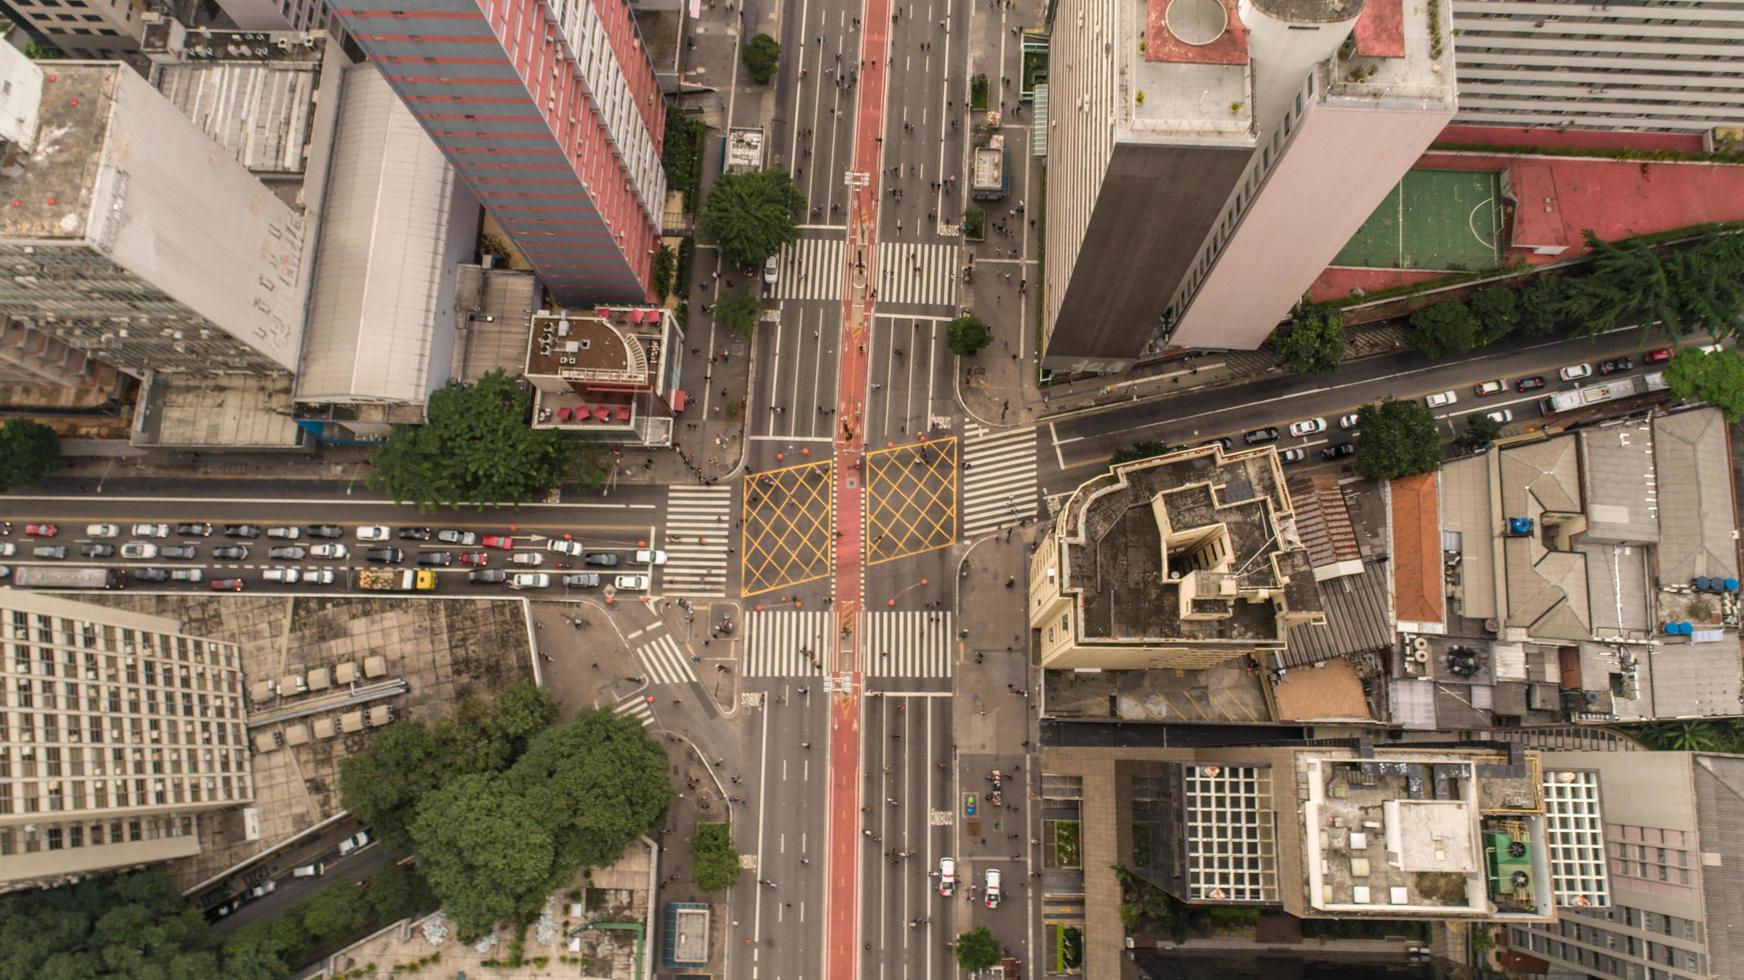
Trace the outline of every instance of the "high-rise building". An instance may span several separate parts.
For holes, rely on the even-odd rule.
[[[235,644],[187,635],[176,620],[9,589],[0,589],[0,890],[53,883],[92,872],[128,868],[196,854],[200,847],[196,824],[200,814],[247,803],[254,797],[239,652]]]
[[[666,186],[659,155],[665,120],[663,97],[627,0],[407,0],[386,8],[341,8],[336,13],[550,291],[565,305],[648,301]]]
[[[1446,7],[1381,0],[1063,0],[1055,10],[1050,91],[1045,367],[1067,371],[1120,371],[1145,352],[1167,346],[1256,348],[1453,115],[1451,16]]]
[[[21,100],[9,113],[6,164],[0,167],[0,252],[0,310],[28,319],[46,335],[132,373],[286,373],[296,370],[308,282],[303,218],[213,142],[133,70],[119,64],[55,64],[46,72],[8,45],[0,45],[0,75],[15,92],[35,92],[27,113]]]
[[[1744,26],[1735,3],[1695,0],[1646,4],[1587,2],[1516,3],[1511,0],[1453,0],[1453,27],[1458,33],[1459,123],[1707,133],[1715,129],[1744,127]]]

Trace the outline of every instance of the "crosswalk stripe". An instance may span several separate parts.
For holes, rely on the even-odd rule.
[[[655,721],[652,708],[644,696],[637,696],[618,704],[612,709],[614,714],[633,717],[638,719],[644,727],[650,727]]]
[[[965,535],[1020,522],[1034,516],[1037,510],[1037,435],[1034,426],[994,432],[972,424],[967,426],[963,446],[962,526]]]
[[[958,247],[955,243],[923,243],[880,242],[877,279],[878,306],[904,305],[955,306],[957,287],[955,272]]]
[[[691,487],[673,486],[668,489],[665,529],[667,540],[663,543],[669,559],[662,571],[662,593],[670,596],[721,597],[725,595],[729,561],[728,549],[731,539],[732,487]]]
[[[864,672],[869,677],[948,678],[952,676],[954,659],[953,616],[950,612],[932,612],[921,610],[903,611],[870,611],[863,616],[865,635]]]
[[[790,245],[784,246],[778,256],[777,282],[771,287],[771,296],[778,300],[841,299],[844,239],[838,238],[802,238]]]
[[[696,678],[686,655],[674,637],[669,633],[662,633],[638,648],[636,652],[652,684],[674,684],[695,682]]]
[[[832,647],[836,633],[836,615],[829,611],[789,610],[750,612],[746,617],[746,664],[743,670],[744,676],[765,677],[819,676],[824,651]]]

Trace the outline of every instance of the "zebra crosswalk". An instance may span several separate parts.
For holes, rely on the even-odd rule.
[[[836,642],[836,614],[828,611],[792,610],[770,610],[746,613],[746,662],[742,673],[750,677],[820,676],[823,653]]]
[[[669,560],[662,570],[662,594],[670,596],[721,597],[725,595],[731,534],[732,488],[728,486],[674,486],[668,487],[664,547]]]
[[[684,650],[670,632],[663,631],[644,642],[635,651],[650,684],[678,684],[695,682],[696,678]]]
[[[841,296],[844,240],[840,237],[826,238],[802,238],[783,248],[778,255],[778,276],[770,291],[772,298],[779,300],[839,300]]]
[[[955,243],[929,244],[894,242],[880,242],[877,270],[877,302],[880,308],[899,305],[955,306],[957,287],[955,268],[959,246]]]
[[[614,714],[633,717],[639,720],[644,727],[651,727],[655,720],[652,707],[645,696],[637,695],[618,704],[612,709]]]
[[[966,428],[962,451],[962,528],[965,535],[1018,523],[1035,516],[1037,509],[1037,434],[1034,426],[995,431],[970,423]]]
[[[869,611],[864,616],[863,670],[868,677],[947,678],[952,677],[954,656],[953,614],[949,612],[912,611]]]

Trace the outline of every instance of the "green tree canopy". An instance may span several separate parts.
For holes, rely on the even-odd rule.
[[[371,488],[388,494],[398,502],[412,502],[424,510],[469,503],[518,503],[544,496],[567,478],[597,477],[597,464],[591,464],[591,455],[571,445],[558,430],[530,428],[531,395],[521,382],[496,369],[470,385],[451,383],[431,396],[425,425],[396,425],[390,439],[371,459],[372,471],[366,482]]]
[[[746,43],[741,54],[742,63],[754,81],[759,84],[765,84],[773,78],[778,70],[781,47],[771,36],[765,33],[759,33]]]
[[[482,932],[515,915],[536,910],[549,889],[555,886],[556,844],[548,825],[556,814],[539,810],[501,774],[476,773],[458,777],[423,798],[410,832],[420,867],[446,912],[466,934]]]
[[[507,774],[510,784],[544,816],[557,844],[561,880],[582,866],[607,866],[620,859],[625,847],[655,823],[675,797],[667,777],[667,755],[634,718],[599,710],[581,712],[571,723],[541,732]]]
[[[1439,360],[1465,353],[1473,349],[1478,344],[1478,322],[1466,304],[1454,299],[1446,299],[1415,313],[1410,317],[1406,340],[1413,348]]]
[[[673,279],[677,265],[677,256],[672,247],[662,243],[655,254],[652,266],[652,277],[654,289],[658,296],[664,297],[672,293]]]
[[[701,225],[703,233],[718,245],[722,260],[745,268],[756,268],[786,245],[796,241],[798,236],[795,217],[805,206],[804,197],[786,171],[764,170],[750,173],[724,173],[715,182],[703,206]]]
[[[1435,418],[1420,402],[1389,399],[1360,408],[1358,422],[1358,452],[1351,463],[1358,474],[1368,479],[1383,480],[1431,472],[1439,465],[1442,456]]]
[[[1558,327],[1565,296],[1566,280],[1560,276],[1550,275],[1539,275],[1520,288],[1517,307],[1517,318],[1520,329],[1527,336],[1546,336],[1555,332]]]
[[[729,292],[723,295],[715,307],[715,314],[718,322],[729,329],[749,339],[753,336],[760,310],[759,299],[748,289],[746,290]]]
[[[339,887],[330,885],[316,892],[301,908],[303,927],[317,940],[336,940],[346,938],[370,920],[371,910],[363,891],[347,883],[336,883]]]
[[[988,969],[996,965],[1000,958],[1001,946],[986,926],[982,926],[962,933],[957,938],[955,946],[955,956],[960,969],[970,972]]]
[[[1675,355],[1665,369],[1664,376],[1669,390],[1675,401],[1700,400],[1718,407],[1730,423],[1744,418],[1744,356],[1729,350],[1706,352],[1692,348],[1684,348]]]
[[[1642,730],[1642,740],[1651,748],[1663,751],[1687,751],[1694,752],[1711,751],[1723,747],[1721,733],[1710,723],[1698,720],[1654,723],[1644,726]]]
[[[1110,458],[1110,466],[1155,457],[1169,452],[1171,448],[1166,443],[1158,441],[1140,441],[1116,451]]]
[[[0,491],[35,485],[48,475],[65,467],[56,433],[51,428],[27,419],[15,418],[6,421],[0,428]]]
[[[1273,334],[1272,345],[1282,367],[1292,373],[1321,375],[1336,372],[1346,353],[1346,341],[1342,313],[1335,307],[1316,304],[1302,304],[1295,309],[1289,322]]]
[[[1460,446],[1469,450],[1476,450],[1489,446],[1501,433],[1503,424],[1483,413],[1477,413],[1469,416],[1466,430],[1458,441]]]
[[[968,313],[957,317],[947,324],[947,345],[952,352],[960,356],[972,356],[991,342],[991,331],[988,325],[976,315]]]
[[[449,776],[434,736],[421,722],[400,719],[377,732],[368,750],[346,756],[340,762],[340,787],[343,806],[362,822],[370,825],[383,842],[402,846],[410,843],[410,828],[418,801]]]
[[[49,978],[129,978],[218,977],[217,960],[206,925],[197,911],[190,908],[162,874],[155,871],[86,880],[59,888],[19,892],[0,897],[0,976],[40,979]]]
[[[1486,346],[1507,337],[1519,326],[1519,300],[1515,290],[1506,286],[1489,286],[1477,290],[1469,296],[1468,304],[1476,323],[1475,346]]]
[[[733,843],[729,824],[722,822],[700,823],[689,841],[693,859],[693,880],[698,889],[706,892],[721,891],[732,887],[737,883],[743,870]]]

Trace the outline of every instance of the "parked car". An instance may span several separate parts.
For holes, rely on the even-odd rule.
[[[1486,413],[1484,416],[1499,424],[1506,424],[1512,422],[1514,417],[1511,409],[1503,409]]]
[[[243,579],[237,578],[212,579],[209,584],[210,589],[214,591],[242,591],[244,587]]]
[[[85,533],[92,538],[114,538],[119,536],[120,530],[115,524],[94,524],[86,526]]]
[[[507,580],[507,573],[499,569],[477,569],[468,573],[467,581],[474,584],[498,584]]]
[[[177,568],[170,571],[171,580],[195,583],[204,580],[204,573],[202,569],[196,568]]]
[[[415,561],[419,566],[444,567],[454,564],[454,555],[449,552],[442,551],[440,552],[421,552],[416,555]]]
[[[297,540],[301,538],[302,534],[301,528],[294,526],[274,526],[268,528],[266,532],[267,537],[271,538],[289,540]]]
[[[544,555],[538,552],[518,552],[511,555],[508,559],[509,563],[525,566],[536,567],[542,565],[544,560]]]
[[[776,284],[778,280],[779,270],[777,256],[771,255],[765,261],[762,274],[763,281],[767,284],[772,285]]]
[[[403,561],[404,555],[403,551],[396,547],[370,548],[363,554],[367,561],[379,563],[398,563]]]
[[[1327,428],[1326,419],[1317,417],[1294,422],[1289,427],[1289,432],[1292,437],[1300,437],[1318,433],[1323,431]]]
[[[304,571],[302,576],[304,584],[317,585],[326,585],[333,584],[336,580],[335,571],[328,569]]]
[[[1279,430],[1274,427],[1265,427],[1245,433],[1243,437],[1245,443],[1250,446],[1272,441],[1276,441],[1279,437]]]
[[[325,542],[318,544],[312,545],[309,550],[310,555],[317,558],[330,559],[344,559],[349,553],[345,544],[334,542]]]
[[[129,569],[129,576],[136,581],[155,582],[164,582],[170,580],[171,576],[167,569],[146,567],[146,568]]]
[[[10,542],[0,542],[0,557],[8,557],[16,555],[17,551],[17,544]]]
[[[166,538],[170,536],[170,525],[163,523],[142,523],[133,525],[131,529],[133,536],[152,538]]]
[[[160,557],[181,560],[191,560],[197,558],[197,546],[184,544],[165,545],[160,548]]]
[[[36,559],[55,560],[61,560],[66,558],[69,550],[63,545],[38,545],[33,548],[32,554]]]
[[[270,548],[268,558],[274,560],[282,560],[299,561],[304,559],[308,553],[307,549],[302,546],[282,546]]]
[[[240,561],[248,559],[249,554],[249,548],[238,545],[224,545],[213,548],[212,557],[218,560]]]
[[[1675,353],[1674,349],[1669,347],[1663,347],[1646,352],[1643,356],[1644,363],[1651,365],[1667,363],[1672,359]]]
[[[177,523],[175,527],[175,535],[180,536],[188,536],[207,537],[214,533],[213,525],[209,523]]]
[[[296,584],[301,577],[298,569],[289,567],[275,567],[266,569],[263,573],[263,578],[267,581],[288,584]]]
[[[1696,349],[1705,354],[1716,353],[1723,350],[1723,345],[1716,343],[1714,344],[1702,345]]]
[[[1228,437],[1220,437],[1205,445],[1216,444],[1226,453],[1230,452],[1233,448],[1233,441]]]
[[[1475,394],[1480,397],[1496,394],[1505,391],[1507,386],[1505,380],[1497,379],[1480,383],[1474,387]]]
[[[130,542],[121,546],[121,557],[130,560],[149,560],[158,557],[160,549],[158,545],[146,542]]]
[[[1457,402],[1457,395],[1455,391],[1449,390],[1425,396],[1425,404],[1431,409],[1449,406]]]
[[[955,859],[949,856],[940,858],[938,894],[943,897],[949,897],[954,894],[957,881]]]
[[[601,584],[601,576],[597,573],[584,572],[563,575],[562,584],[568,588],[598,588]]]
[[[488,564],[489,557],[487,552],[476,551],[474,552],[463,552],[458,555],[458,562],[463,565],[477,566],[482,567]]]
[[[1001,878],[1001,870],[994,868],[988,868],[985,872],[984,898],[986,909],[997,909],[1002,901]]]
[[[1612,374],[1626,372],[1634,369],[1633,360],[1627,357],[1619,357],[1605,360],[1599,363],[1598,372],[1601,376],[1608,376]]]
[[[1339,427],[1344,430],[1353,430],[1359,423],[1359,413],[1351,413],[1340,416],[1338,420]]]
[[[585,564],[596,567],[617,567],[621,562],[620,556],[614,553],[604,552],[588,553],[584,559]]]
[[[259,526],[250,524],[231,524],[224,527],[223,532],[226,537],[246,539],[253,539],[258,537],[261,532]]]
[[[451,529],[444,529],[437,532],[436,538],[439,542],[466,547],[476,546],[478,542],[478,536],[475,532]]]
[[[293,877],[315,877],[324,874],[324,864],[319,862],[295,867],[292,872]]]
[[[542,589],[550,586],[550,575],[545,573],[518,573],[510,577],[509,585],[511,589]]]
[[[1299,447],[1293,447],[1282,451],[1279,454],[1281,462],[1288,464],[1299,462],[1306,458],[1306,450]]]
[[[329,540],[342,538],[345,532],[344,528],[338,525],[325,524],[308,526],[309,537]]]
[[[579,557],[584,553],[585,549],[583,542],[574,539],[552,538],[547,543],[547,550],[573,557]]]
[[[634,552],[634,563],[650,565],[664,565],[668,559],[667,553],[662,550],[654,550],[642,549]]]
[[[397,536],[401,540],[409,540],[424,541],[429,540],[432,534],[431,529],[426,527],[406,527],[400,529]]]
[[[388,540],[391,536],[391,529],[384,525],[367,525],[358,527],[356,531],[356,539],[361,542],[375,542]]]
[[[107,558],[115,555],[116,549],[114,545],[106,542],[91,542],[81,545],[80,551],[82,556],[92,558]]]
[[[250,895],[256,898],[260,898],[270,893],[276,889],[276,879],[267,878],[253,887],[250,891]]]
[[[48,524],[26,523],[24,530],[24,535],[38,537],[55,537],[58,533],[58,525]]]
[[[1525,392],[1544,388],[1546,384],[1544,376],[1530,376],[1518,379],[1515,384],[1515,390],[1518,392]]]
[[[480,543],[487,548],[497,548],[503,550],[512,550],[514,546],[514,539],[512,535],[484,535]]]
[[[346,856],[368,845],[372,839],[369,829],[365,829],[340,842],[338,846],[338,852],[341,857]]]
[[[4,565],[0,565],[0,580],[5,580],[11,577],[11,568]]]
[[[1567,382],[1579,380],[1590,376],[1593,372],[1592,365],[1585,363],[1579,363],[1561,368],[1558,373],[1561,380]]]
[[[635,592],[646,591],[649,586],[649,578],[644,575],[619,575],[614,577],[613,584],[615,589]]]
[[[1356,454],[1357,448],[1353,442],[1326,446],[1321,451],[1322,460],[1331,461],[1351,456]]]

